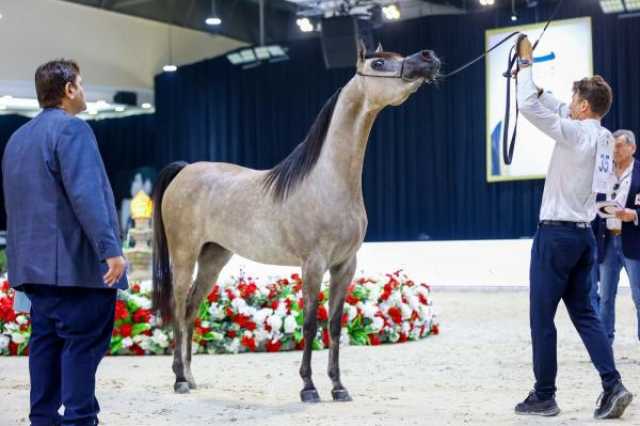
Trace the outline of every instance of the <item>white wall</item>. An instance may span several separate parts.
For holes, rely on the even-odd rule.
[[[168,28],[166,24],[57,0],[0,0],[0,13],[4,16],[0,20],[0,95],[26,96],[23,92],[30,92],[30,97],[35,97],[33,86],[34,71],[38,65],[56,57],[74,58],[80,64],[83,76],[89,88],[126,89],[152,92],[154,75],[160,72],[162,67],[168,60]],[[216,56],[242,45],[240,41],[177,27],[172,27],[173,50],[174,60],[177,64],[185,64]]]
[[[532,244],[532,239],[511,240],[442,241],[426,242],[364,243],[358,254],[357,276],[390,273],[402,268],[413,280],[440,287],[529,287],[529,275],[530,253]],[[299,272],[299,268],[293,268],[259,264],[239,257],[234,256],[221,275],[222,280],[232,276],[237,276],[240,270],[251,276],[264,278],[287,275],[294,272]],[[628,276],[622,271],[620,285],[628,288]]]

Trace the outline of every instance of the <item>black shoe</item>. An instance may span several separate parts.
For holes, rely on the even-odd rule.
[[[632,400],[633,396],[622,384],[620,381],[610,391],[606,391],[601,394],[596,404],[597,406],[593,416],[597,419],[609,419],[618,418],[622,416],[625,410]]]
[[[553,416],[559,415],[560,411],[554,397],[547,400],[540,400],[533,390],[524,401],[516,405],[515,410],[516,414],[523,415]]]

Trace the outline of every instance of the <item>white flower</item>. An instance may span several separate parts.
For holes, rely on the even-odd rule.
[[[163,332],[159,329],[155,329],[151,338],[154,344],[163,348],[164,348],[168,347],[169,341],[168,343],[168,338],[164,332]]]
[[[285,333],[289,334],[293,333],[296,329],[297,327],[297,323],[294,316],[292,315],[287,315],[284,322],[284,329]]]
[[[144,309],[150,309],[151,307],[151,301],[149,298],[137,295],[131,295],[130,298],[136,305]]]
[[[201,327],[204,328],[210,328],[211,326],[210,322],[208,321],[202,321],[201,323]]]
[[[273,331],[279,331],[281,328],[283,324],[282,318],[281,317],[276,315],[271,315],[267,320],[267,322]]]
[[[133,340],[129,337],[127,337],[123,339],[122,342],[124,348],[128,348],[132,346],[133,344]]]
[[[367,304],[363,304],[361,308],[363,312],[364,317],[366,318],[373,319],[378,311],[378,308],[372,303],[365,303]]]
[[[25,342],[26,339],[22,334],[18,333],[12,333],[11,338],[13,341],[15,343],[19,345]]]
[[[239,352],[240,346],[240,341],[238,338],[234,338],[229,344],[225,345],[225,349],[227,352],[236,354]]]
[[[9,345],[10,341],[10,338],[7,336],[3,334],[0,334],[0,352],[7,349]]]
[[[267,318],[271,315],[273,311],[267,307],[255,312],[254,318],[254,322],[260,326],[264,323]]]
[[[384,325],[384,321],[382,318],[378,317],[374,317],[371,325],[372,329],[376,332],[380,332],[383,329]]]
[[[411,316],[413,311],[412,310],[408,305],[403,303],[402,305],[401,303],[402,318],[405,319],[409,319]]]
[[[23,315],[18,315],[15,320],[17,324],[22,325],[26,324],[28,321],[28,319]]]
[[[347,305],[347,308],[348,320],[351,321],[357,316],[357,308],[352,305]]]
[[[403,322],[402,325],[402,332],[407,333],[409,333],[410,329],[410,324],[407,322]]]

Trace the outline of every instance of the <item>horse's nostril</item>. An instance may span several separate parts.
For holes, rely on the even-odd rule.
[[[432,54],[431,51],[427,50],[423,50],[421,53],[423,59],[428,60],[432,58]]]

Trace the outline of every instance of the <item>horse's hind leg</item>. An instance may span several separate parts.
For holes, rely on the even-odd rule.
[[[304,312],[303,334],[304,338],[304,350],[302,364],[300,370],[300,374],[304,382],[304,386],[300,394],[302,402],[319,402],[320,400],[318,393],[312,380],[311,359],[313,341],[316,337],[318,325],[317,320],[318,294],[320,289],[323,276],[326,269],[326,264],[324,260],[319,258],[311,258],[306,260],[302,268],[303,288]]]
[[[174,287],[173,292],[174,299],[173,322],[175,346],[174,353],[173,368],[176,378],[174,389],[176,393],[189,393],[189,386],[184,367],[187,363],[190,336],[193,324],[186,321],[187,303],[187,298],[193,279],[193,273],[196,255],[186,255],[183,253],[179,253],[172,256],[173,272],[173,283]]]
[[[341,332],[341,322],[347,289],[353,278],[356,267],[356,258],[354,255],[349,261],[331,268],[331,279],[329,297],[330,312],[329,313],[329,325],[330,343],[328,369],[328,374],[333,383],[332,396],[335,401],[351,401],[351,397],[340,381],[339,354],[339,348]]]
[[[195,318],[198,314],[199,306],[202,300],[210,291],[213,285],[217,280],[220,272],[232,256],[232,253],[215,243],[208,243],[203,246],[198,259],[198,270],[197,275],[187,299],[186,320],[189,331],[189,335],[186,362],[184,366],[184,373],[189,385],[189,389],[196,389],[196,384],[191,371],[191,365],[193,326]]]

